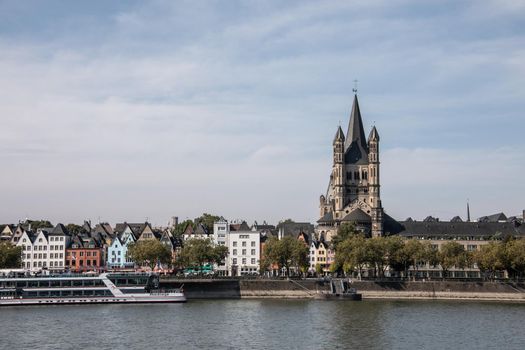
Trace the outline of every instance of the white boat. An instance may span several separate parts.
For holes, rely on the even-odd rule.
[[[60,275],[56,276],[0,278],[0,306],[29,305],[72,304],[132,303],[173,303],[186,301],[182,288],[171,290],[165,290],[159,289],[159,278],[157,274],[131,273],[104,273],[96,276],[78,275]]]

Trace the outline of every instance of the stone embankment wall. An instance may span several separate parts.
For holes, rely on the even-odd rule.
[[[435,281],[417,282],[393,282],[353,281],[351,286],[355,288],[362,294],[364,299],[446,299],[521,301],[525,302],[525,283],[466,282]],[[314,298],[317,294],[329,291],[329,284],[319,280],[255,280],[221,279],[213,280],[203,279],[199,280],[191,279],[162,279],[160,288],[176,288],[182,285],[188,299],[228,299],[251,298]]]

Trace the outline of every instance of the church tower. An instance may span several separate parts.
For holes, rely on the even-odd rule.
[[[326,195],[320,196],[320,212],[319,229],[324,231],[328,237],[332,236],[340,224],[346,222],[351,222],[371,236],[383,236],[384,215],[380,197],[379,156],[379,134],[374,126],[366,140],[357,96],[355,94],[346,136],[339,126],[333,141],[333,161],[332,170]]]

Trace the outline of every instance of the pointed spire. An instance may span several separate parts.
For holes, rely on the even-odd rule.
[[[469,202],[467,200],[467,222],[470,222],[471,221],[470,214]]]
[[[340,141],[344,142],[345,138],[344,134],[341,127],[339,126],[335,136],[334,139],[333,143],[337,142],[335,141]]]
[[[358,102],[357,95],[354,95],[354,99],[349,123],[348,128],[345,145],[345,150],[347,150],[354,141],[362,146],[366,150],[367,148],[362,119],[361,116]]]
[[[378,141],[380,140],[379,135],[375,126],[374,125],[369,135],[368,141]]]

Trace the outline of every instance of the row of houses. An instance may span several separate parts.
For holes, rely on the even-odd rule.
[[[154,229],[150,223],[117,223],[114,228],[106,223],[101,223],[91,227],[90,222],[85,222],[77,232],[69,232],[66,226],[60,223],[53,227],[40,227],[35,230],[31,230],[31,224],[21,223],[17,225],[4,225],[0,233],[0,241],[7,241],[22,248],[22,267],[33,272],[44,270],[52,272],[73,271],[73,272],[98,271],[108,269],[134,268],[134,264],[127,256],[127,251],[130,244],[140,241],[155,239],[166,245],[172,251],[173,257],[180,246],[180,241],[175,238],[168,229]]]

